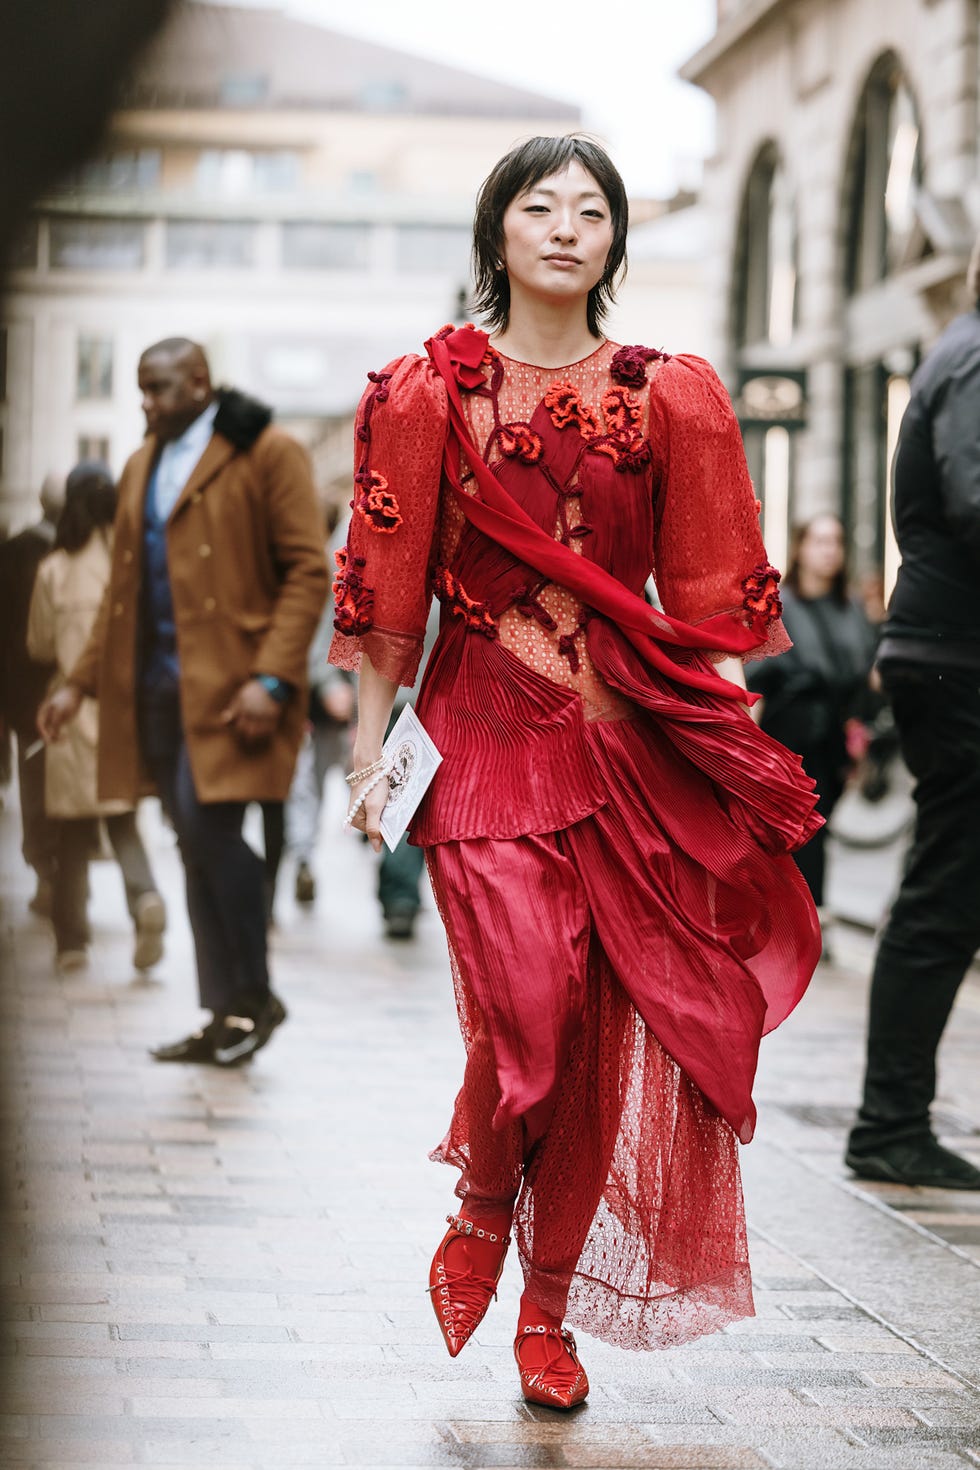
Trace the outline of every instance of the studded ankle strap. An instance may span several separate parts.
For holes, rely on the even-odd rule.
[[[519,1336],[532,1334],[542,1336],[549,1336],[558,1338],[571,1348],[572,1352],[577,1352],[575,1339],[571,1331],[563,1327],[559,1328],[553,1326],[539,1325],[524,1325],[520,1330]]]
[[[502,1236],[479,1227],[476,1223],[459,1216],[447,1215],[446,1219],[448,1224],[458,1233],[467,1237],[474,1237],[494,1243],[499,1243],[506,1247],[511,1243],[511,1236]]]

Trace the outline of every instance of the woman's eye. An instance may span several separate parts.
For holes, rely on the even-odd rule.
[[[604,220],[605,216],[602,211],[596,210],[587,210],[583,212],[585,217],[596,220]]]
[[[547,207],[543,205],[533,205],[526,207],[525,212],[536,214],[547,213]]]

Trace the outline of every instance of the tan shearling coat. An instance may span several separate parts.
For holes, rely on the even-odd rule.
[[[307,713],[307,652],[326,599],[328,580],[321,525],[308,458],[301,445],[275,426],[264,427],[248,448],[240,448],[219,430],[221,411],[212,437],[171,512],[167,524],[167,548],[179,663],[182,723],[196,791],[201,802],[281,800],[287,796]],[[128,462],[121,477],[110,582],[91,638],[70,676],[86,693],[99,696],[102,724],[99,761],[99,795],[133,802],[149,785],[140,760],[137,723],[143,501],[158,445],[152,434]],[[236,691],[256,673],[273,675],[294,686],[273,738],[258,748],[244,746],[221,717]]]
[[[97,616],[110,573],[110,537],[95,530],[84,547],[72,554],[62,548],[49,554],[40,565],[33,588],[27,631],[27,652],[36,662],[57,665],[49,692],[63,684],[85,646]],[[48,816],[61,819],[111,815],[130,809],[131,803],[117,801],[99,802],[97,786],[97,755],[99,743],[99,712],[95,700],[86,697],[76,717],[58,740],[48,746],[45,758],[45,808]]]

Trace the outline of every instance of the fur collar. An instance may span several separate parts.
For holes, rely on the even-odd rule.
[[[217,389],[216,394],[219,406],[214,423],[214,431],[228,440],[238,449],[245,451],[250,449],[259,436],[272,420],[273,411],[259,401],[233,389]]]

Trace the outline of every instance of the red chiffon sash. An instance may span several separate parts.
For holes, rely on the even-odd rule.
[[[575,552],[540,529],[503,486],[471,441],[450,353],[445,340],[433,338],[424,343],[431,360],[447,387],[450,426],[472,469],[483,498],[478,499],[464,490],[447,441],[443,459],[448,481],[468,521],[523,562],[577,596],[586,605],[612,621],[647,663],[675,682],[745,704],[754,703],[757,696],[709,671],[685,666],[672,657],[664,643],[685,649],[717,651],[740,656],[760,644],[760,634],[736,622],[730,615],[717,615],[694,627],[653,608],[598,565]]]

